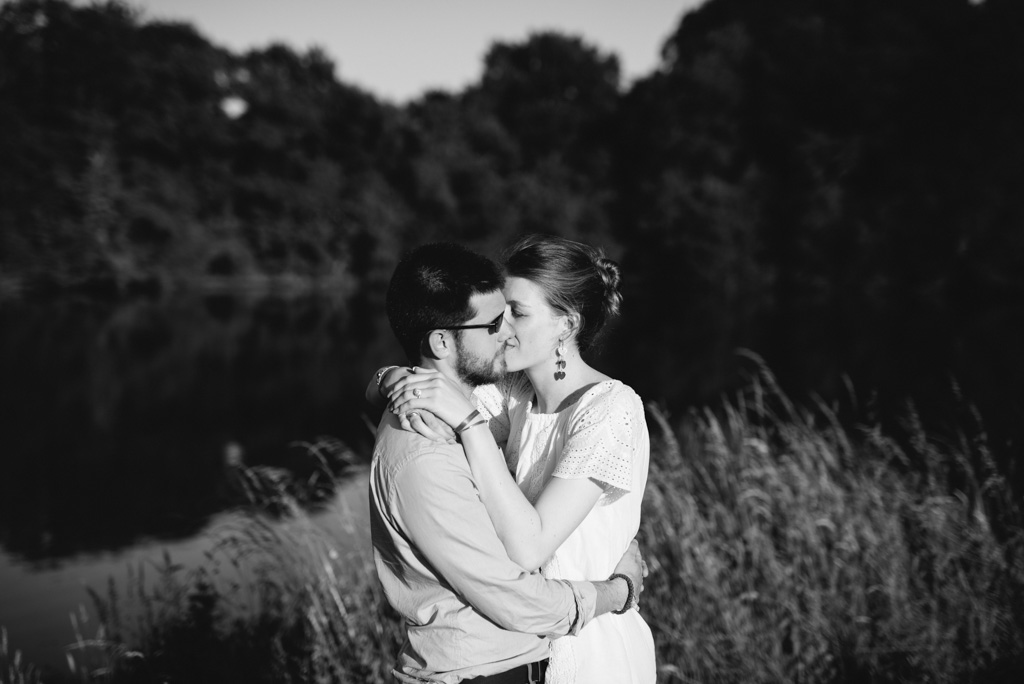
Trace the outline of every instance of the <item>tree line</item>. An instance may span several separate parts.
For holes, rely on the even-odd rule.
[[[617,58],[576,37],[547,32],[490,47],[480,79],[460,92],[432,92],[399,107],[340,80],[328,54],[275,44],[239,55],[214,44],[186,23],[143,20],[133,7],[115,1],[76,7],[65,0],[18,0],[0,5],[0,270],[22,284],[63,287],[101,281],[115,287],[258,276],[380,282],[406,247],[433,239],[455,239],[492,253],[523,231],[551,232],[604,246],[625,264],[639,322],[707,306],[762,310],[804,302],[859,308],[895,300],[950,301],[967,306],[1019,296],[1024,284],[1024,202],[1018,189],[1024,179],[1024,6],[1013,0],[711,0],[683,16],[665,43],[656,71],[625,86]]]

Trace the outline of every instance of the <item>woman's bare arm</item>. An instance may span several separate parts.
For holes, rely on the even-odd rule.
[[[603,492],[602,486],[590,479],[573,479],[551,478],[542,492],[535,506],[525,497],[505,466],[505,461],[487,429],[473,428],[462,432],[462,442],[483,501],[494,526],[510,557],[524,568],[538,568],[546,562],[591,511]]]
[[[486,425],[481,423],[463,431],[460,437],[483,501],[494,526],[510,557],[525,568],[539,568],[578,526],[597,502],[603,490],[600,484],[588,478],[573,479],[551,478],[534,507],[525,497],[509,472],[503,455]],[[458,389],[441,374],[433,373],[426,375],[409,375],[396,382],[391,389],[391,405],[396,413],[427,409],[454,428],[464,421],[473,408]]]

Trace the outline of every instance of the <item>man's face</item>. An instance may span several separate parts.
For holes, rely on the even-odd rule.
[[[455,370],[461,381],[472,387],[495,382],[506,373],[505,348],[514,338],[514,330],[504,317],[506,312],[505,298],[499,291],[491,293],[474,295],[470,301],[470,305],[477,313],[465,325],[484,324],[489,323],[499,317],[503,317],[502,324],[496,333],[491,333],[487,328],[462,329],[455,338]]]

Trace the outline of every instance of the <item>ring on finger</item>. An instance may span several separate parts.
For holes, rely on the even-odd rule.
[[[413,395],[418,398],[422,395],[422,391],[418,388],[413,389]]]

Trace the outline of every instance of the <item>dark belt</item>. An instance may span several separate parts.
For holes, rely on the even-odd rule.
[[[495,674],[470,678],[463,680],[475,684],[543,684],[545,680],[545,675],[549,660],[545,659],[536,662],[524,664],[507,671]]]

